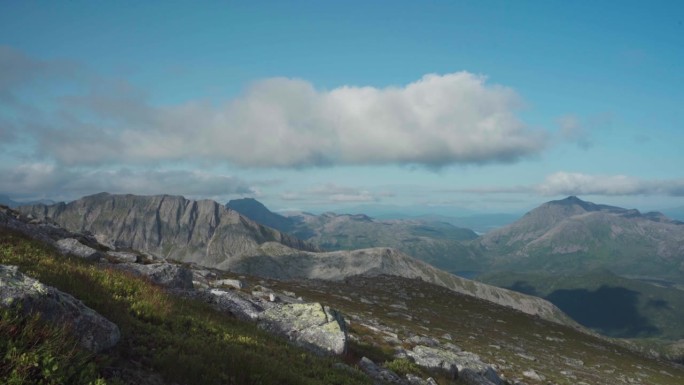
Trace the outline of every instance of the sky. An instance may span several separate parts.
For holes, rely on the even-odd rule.
[[[98,192],[177,195],[221,201],[252,196],[274,210],[349,211],[378,208],[451,214],[524,211],[550,200],[572,195],[595,202],[648,210],[684,206],[684,2],[678,1],[247,1],[47,2],[43,1],[0,1],[0,193],[19,201],[36,199],[71,200]]]

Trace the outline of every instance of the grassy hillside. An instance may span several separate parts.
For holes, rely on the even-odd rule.
[[[484,282],[545,298],[552,302],[580,323],[605,335],[626,338],[660,338],[673,340],[684,339],[684,291],[674,286],[665,286],[617,276],[606,270],[596,270],[587,274],[558,275],[540,272],[534,273],[516,273],[510,272],[487,275],[477,278]]]
[[[0,229],[0,264],[19,265],[21,271],[43,282],[73,295],[119,326],[123,337],[114,349],[105,354],[93,355],[79,350],[66,331],[43,324],[38,319],[21,317],[3,312],[0,326],[0,384],[121,384],[162,384],[169,380],[184,384],[365,384],[369,382],[362,374],[334,368],[335,359],[319,357],[297,348],[256,328],[254,324],[240,321],[215,311],[207,305],[174,297],[148,282],[115,270],[104,270],[82,261],[58,256],[53,250],[19,235]]]

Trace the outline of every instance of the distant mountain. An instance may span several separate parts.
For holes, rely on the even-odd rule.
[[[140,250],[171,259],[247,274],[283,279],[316,279],[339,280],[356,275],[388,275],[421,279],[466,294],[557,322],[573,325],[572,321],[554,306],[545,300],[457,277],[389,248],[374,248],[350,251],[318,252],[311,244],[257,223],[213,201],[208,200],[194,201],[178,196],[160,195],[154,196],[115,195],[103,193],[82,198],[68,204],[22,206],[20,212],[38,218],[48,218],[71,231],[92,233],[99,242],[112,248]]]
[[[260,202],[252,198],[242,198],[244,199],[231,200],[225,206],[232,209],[256,222],[270,227],[282,232],[288,233],[292,231],[294,227],[294,222],[290,218],[274,213],[267,208]]]
[[[15,208],[22,205],[43,204],[51,204],[55,203],[54,201],[50,200],[43,200],[23,202],[16,201],[12,200],[9,196],[2,194],[0,194],[0,205],[4,205],[9,207],[11,208]]]
[[[9,196],[5,195],[0,195],[0,205],[4,205],[9,207],[12,208],[18,206],[18,202],[13,201]]]
[[[508,214],[503,213],[499,214],[476,214],[459,217],[453,217],[441,215],[424,215],[413,218],[419,220],[446,222],[458,227],[471,229],[479,234],[483,234],[493,230],[507,225],[515,221],[520,218],[521,214]]]
[[[663,210],[663,213],[669,217],[680,221],[684,221],[684,206],[679,206],[681,207],[677,207]]]
[[[361,205],[348,206],[337,208],[332,208],[328,211],[351,213],[363,213],[375,218],[390,219],[399,219],[412,218],[425,215],[440,215],[452,217],[461,217],[477,214],[471,210],[451,205],[399,205],[377,204],[359,204]]]
[[[319,215],[304,213],[288,214],[294,225],[292,234],[313,243],[326,250],[349,250],[373,247],[391,247],[447,271],[467,270],[478,264],[470,258],[471,254],[463,242],[477,238],[477,234],[469,229],[459,228],[445,222],[403,219],[387,220],[378,220],[362,214],[344,214],[326,213]]]
[[[68,204],[21,206],[20,211],[38,218],[50,217],[60,225],[72,231],[91,231],[101,243],[119,248],[128,248],[147,251],[156,255],[185,262],[194,262],[208,266],[214,266],[254,249],[264,242],[278,242],[296,249],[317,250],[313,245],[254,222],[236,212],[210,200],[192,201],[179,196],[159,195],[153,196],[116,195],[102,193],[81,198]]]
[[[378,220],[363,214],[344,214],[326,213],[319,215],[304,212],[290,213],[285,216],[272,212],[257,200],[250,198],[229,201],[228,207],[255,221],[312,243],[324,250],[351,250],[378,247],[391,247],[447,271],[456,271],[472,269],[477,263],[468,257],[472,255],[462,243],[477,238],[477,234],[469,229],[456,227],[448,223],[431,220],[408,219]]]
[[[562,200],[548,202],[524,215],[521,219],[503,228],[489,232],[472,243],[473,250],[482,260],[487,271],[505,271],[585,272],[598,268],[607,268],[617,275],[670,280],[684,282],[684,223],[670,219],[658,212],[641,213],[637,210],[590,203],[573,196]]]

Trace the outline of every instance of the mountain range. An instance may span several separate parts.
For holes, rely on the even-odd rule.
[[[119,250],[140,250],[163,258],[236,272],[282,279],[319,279],[338,280],[357,275],[389,275],[422,279],[457,292],[470,295],[558,322],[575,325],[570,319],[546,300],[454,276],[396,250],[387,247],[321,252],[314,245],[255,222],[213,201],[195,201],[176,196],[163,195],[153,196],[118,195],[99,193],[68,203],[22,206],[18,210],[28,217],[51,221],[71,231],[91,233],[100,243]]]
[[[419,385],[545,385],[549,384],[628,385],[679,385],[684,378],[683,366],[644,355],[655,355],[652,346],[602,338],[583,329],[552,322],[474,296],[461,294],[422,279],[412,279],[389,275],[355,275],[340,279],[274,279],[210,269],[196,264],[181,264],[146,254],[140,250],[113,250],[111,245],[99,244],[91,233],[67,231],[51,220],[0,207],[0,312],[0,342],[12,350],[0,358],[0,383],[178,385],[260,384]],[[662,351],[662,357],[680,361],[681,345]],[[268,241],[259,246],[288,248],[280,243]],[[13,311],[22,309],[34,312],[22,317]],[[298,251],[314,255],[325,263],[322,253]],[[36,309],[46,317],[35,317]],[[506,291],[493,290],[497,297]],[[297,270],[289,261],[287,267]]]
[[[652,337],[670,339],[684,338],[678,319],[684,315],[679,309],[684,278],[684,225],[659,213],[649,213],[587,202],[575,197],[544,203],[513,223],[478,237],[474,232],[442,222],[421,220],[378,220],[361,214],[301,213],[275,214],[253,198],[230,201],[225,207],[213,201],[190,201],[181,197],[96,194],[68,204],[24,206],[22,212],[38,218],[48,218],[73,231],[90,231],[103,243],[118,248],[143,250],[163,257],[239,273],[283,279],[315,279],[338,280],[357,275],[389,275],[423,279],[458,292],[473,295],[531,313],[540,312],[553,319],[562,319],[557,310],[546,302],[534,302],[528,296],[514,297],[510,291],[496,291],[490,286],[456,277],[444,271],[476,274],[479,281],[548,300],[586,326],[606,335],[632,338]],[[621,319],[601,318],[601,310],[611,306]]]
[[[20,202],[12,199],[7,195],[3,194],[0,194],[0,205],[4,205],[8,207],[13,208],[23,205],[41,204],[54,204],[55,202],[47,199],[30,201],[24,201]]]

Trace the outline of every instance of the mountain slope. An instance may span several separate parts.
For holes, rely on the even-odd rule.
[[[61,203],[49,206],[42,205],[24,206],[19,209],[22,213],[39,218],[49,217],[61,226],[73,231],[89,231],[103,244],[119,248],[143,250],[156,255],[185,262],[194,262],[209,266],[213,266],[257,247],[263,242],[280,242],[291,247],[315,251],[313,246],[294,237],[256,223],[210,200],[192,201],[179,196],[160,195],[154,196],[114,195],[102,193],[83,198],[67,204]]]
[[[535,314],[545,319],[570,325],[577,325],[554,306],[542,299],[455,276],[421,261],[412,258],[399,251],[388,248],[376,248],[347,251],[319,252],[310,252],[292,249],[277,243],[264,243],[250,254],[244,254],[240,258],[228,260],[216,267],[224,270],[279,279],[319,279],[336,281],[355,276],[371,276],[388,275],[407,278],[415,278],[444,287],[456,292],[472,296],[507,307],[513,308],[528,314]]]
[[[619,275],[655,278],[684,282],[684,224],[670,219],[659,213],[649,213],[643,214],[638,211],[586,202],[572,196],[562,200],[548,202],[529,212],[521,219],[510,225],[486,234],[472,243],[474,252],[482,257],[490,271],[521,271],[538,270],[548,272],[581,272],[604,267]]]

